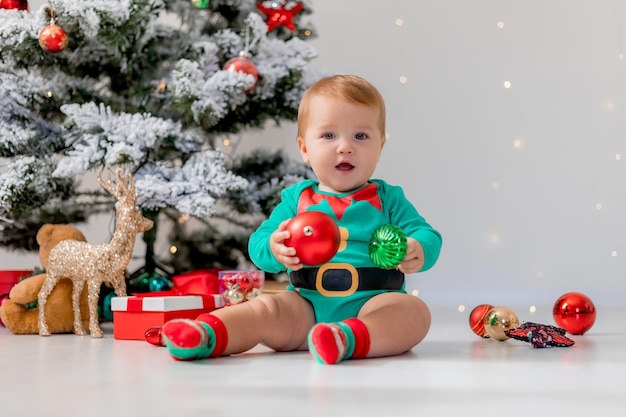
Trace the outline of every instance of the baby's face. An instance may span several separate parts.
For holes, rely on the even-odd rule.
[[[370,179],[377,165],[385,140],[380,128],[380,112],[377,108],[323,96],[316,96],[311,99],[303,138],[298,136],[298,145],[304,161],[310,164],[320,182],[319,190],[335,193],[345,193],[361,187]]]

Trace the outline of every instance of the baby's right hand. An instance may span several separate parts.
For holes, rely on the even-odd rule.
[[[286,246],[283,242],[290,237],[290,232],[286,230],[286,225],[290,219],[287,219],[280,224],[276,231],[271,234],[269,239],[270,249],[276,259],[287,268],[295,271],[301,269],[303,266],[296,254],[295,248]]]

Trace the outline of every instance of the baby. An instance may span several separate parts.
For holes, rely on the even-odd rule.
[[[344,360],[399,355],[413,348],[427,335],[431,321],[429,309],[423,301],[405,292],[405,275],[430,269],[438,259],[442,243],[441,235],[430,226],[406,198],[402,189],[372,177],[386,141],[385,104],[380,92],[368,81],[353,75],[337,75],[321,79],[309,88],[301,100],[298,116],[297,145],[305,163],[310,164],[317,180],[305,180],[283,190],[280,202],[270,215],[250,237],[249,250],[251,259],[260,269],[273,273],[288,271],[291,283],[285,292],[274,295],[262,295],[250,301],[200,315],[196,320],[178,319],[167,322],[162,329],[163,340],[171,355],[177,360],[192,360],[241,353],[261,343],[276,351],[308,350],[319,363],[334,364]],[[310,210],[320,211],[332,216],[340,227],[342,242],[336,255],[327,263],[319,267],[303,265],[294,248],[283,244],[291,235],[286,229],[287,222],[297,214]],[[407,253],[396,269],[380,269],[369,258],[368,244],[374,230],[384,224],[392,224],[403,230],[407,237]]]

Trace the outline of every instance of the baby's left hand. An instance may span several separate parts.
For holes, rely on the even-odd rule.
[[[404,259],[398,267],[398,270],[403,273],[408,274],[417,272],[423,268],[424,262],[424,252],[422,247],[416,239],[408,237],[407,240],[407,251]]]

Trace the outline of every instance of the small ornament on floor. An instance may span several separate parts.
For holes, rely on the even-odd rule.
[[[489,336],[485,330],[485,318],[489,312],[494,306],[490,304],[480,304],[474,308],[471,312],[469,316],[469,325],[471,329],[474,333],[480,337],[485,338],[489,338]]]
[[[575,335],[581,335],[587,332],[593,325],[596,319],[596,309],[594,304],[588,296],[578,292],[569,292],[558,298],[553,307],[553,317],[557,325],[563,328],[569,333]]]
[[[510,338],[505,332],[518,327],[519,325],[519,319],[516,313],[511,308],[500,306],[502,307],[495,307],[489,311],[485,317],[484,323],[485,331],[489,336],[495,340],[504,341]]]
[[[551,346],[562,347],[572,346],[575,342],[565,336],[566,330],[555,326],[531,322],[525,322],[520,325],[519,319],[514,311],[507,307],[493,307],[489,304],[480,304],[473,309],[469,317],[469,324],[473,332],[479,336],[486,338],[490,337],[499,341],[505,341],[511,338],[529,343],[535,348],[543,348]]]
[[[156,327],[152,327],[146,330],[144,336],[146,341],[150,344],[155,346],[159,346],[166,347],[162,337],[162,326],[158,326]]]
[[[570,346],[574,344],[574,341],[565,336],[566,330],[555,326],[547,325],[530,322],[526,322],[514,329],[505,330],[505,334],[509,337],[518,340],[530,343],[534,348],[544,348],[549,346],[564,347]]]

